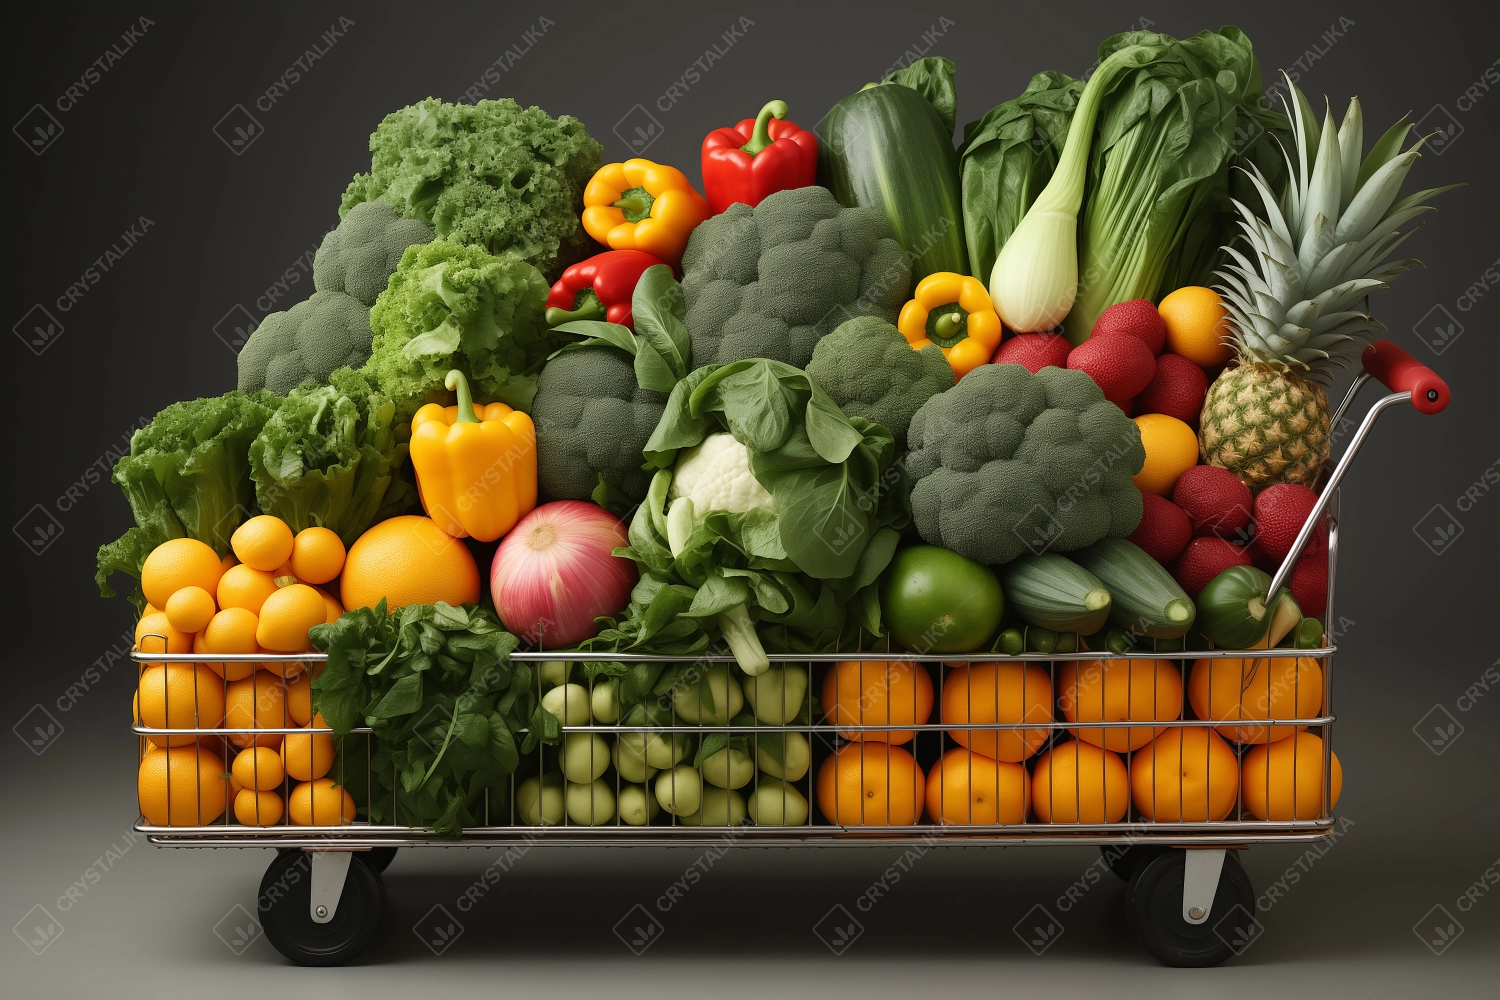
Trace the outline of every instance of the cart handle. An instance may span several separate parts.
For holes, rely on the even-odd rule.
[[[1364,350],[1361,359],[1364,370],[1393,392],[1409,392],[1411,403],[1418,411],[1429,415],[1441,412],[1447,407],[1451,397],[1449,387],[1443,379],[1400,347],[1387,339],[1371,342]]]

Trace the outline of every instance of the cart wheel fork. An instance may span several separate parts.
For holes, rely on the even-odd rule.
[[[1217,892],[1226,853],[1225,849],[1189,849],[1185,851],[1185,864],[1182,909],[1183,921],[1193,925],[1199,925],[1207,921]],[[315,866],[314,871],[314,883],[315,895],[317,883]]]
[[[313,923],[326,924],[334,919],[344,887],[353,853],[346,851],[317,851],[311,852],[311,884],[309,914]]]

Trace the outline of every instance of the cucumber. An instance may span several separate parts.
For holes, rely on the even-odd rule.
[[[1026,629],[1026,652],[1051,653],[1055,651],[1059,637],[1057,632],[1049,629],[1034,626]]]
[[[1196,610],[1192,601],[1161,564],[1136,545],[1123,538],[1109,537],[1070,554],[1072,559],[1099,579],[1109,591],[1112,599],[1110,617],[1117,625],[1141,635],[1159,639],[1176,639],[1186,634],[1195,622]]]
[[[998,636],[992,648],[992,652],[1014,655],[1023,652],[1025,644],[1022,630],[1015,627],[1005,628]]]
[[[1112,602],[1110,592],[1097,577],[1070,559],[1061,555],[1046,553],[1041,555],[1020,557],[997,568],[1007,602],[1032,625],[1060,632],[1075,632],[1086,635],[1096,633],[1108,619]]]

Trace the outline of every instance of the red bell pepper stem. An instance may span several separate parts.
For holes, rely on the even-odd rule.
[[[466,379],[460,370],[454,369],[448,372],[444,384],[450,390],[455,390],[457,394],[457,414],[455,423],[481,423],[473,407],[470,389]]]
[[[790,110],[785,101],[773,100],[766,103],[758,114],[750,140],[739,148],[753,157],[772,142],[769,133],[769,121],[773,117],[779,120],[785,119]]]
[[[554,327],[566,322],[578,320],[603,320],[606,315],[606,309],[596,293],[591,289],[587,289],[580,293],[578,304],[571,311],[556,307],[550,307],[545,310],[544,318],[548,326]]]

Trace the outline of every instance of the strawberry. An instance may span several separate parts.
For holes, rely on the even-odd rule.
[[[1189,596],[1196,599],[1203,588],[1221,572],[1232,566],[1252,564],[1249,555],[1242,549],[1218,537],[1206,536],[1192,539],[1173,567],[1173,577]]]
[[[1085,372],[1098,384],[1107,398],[1121,405],[1132,399],[1150,383],[1155,372],[1155,360],[1148,346],[1135,336],[1114,336],[1092,337],[1071,350],[1067,359],[1067,368]]]
[[[1062,334],[1042,333],[1029,333],[1010,336],[1001,343],[991,362],[996,364],[1017,363],[1035,374],[1047,366],[1066,368],[1071,343]]]
[[[1242,533],[1251,520],[1253,500],[1249,488],[1228,470],[1215,466],[1199,465],[1186,470],[1178,480],[1172,494],[1172,500],[1187,513],[1197,535],[1217,535],[1235,541],[1242,541]]]
[[[1292,594],[1305,616],[1317,618],[1321,617],[1326,609],[1326,602],[1328,579],[1328,557],[1325,551],[1304,554],[1294,566],[1290,581]]]
[[[1192,426],[1196,426],[1200,417],[1208,383],[1203,370],[1195,363],[1177,354],[1166,353],[1157,357],[1155,373],[1151,381],[1136,399],[1136,405],[1143,412],[1161,413],[1175,417]]]
[[[1151,492],[1143,492],[1143,514],[1138,527],[1127,539],[1145,551],[1161,564],[1168,564],[1178,556],[1192,539],[1192,527],[1187,514],[1170,500]]]
[[[1316,505],[1317,493],[1302,484],[1278,484],[1266,488],[1256,496],[1253,508],[1256,542],[1270,557],[1278,562],[1284,560],[1294,544],[1297,535]],[[1322,521],[1304,549],[1304,556],[1327,550],[1327,525]]]
[[[1166,325],[1155,306],[1148,300],[1139,299],[1114,304],[1100,314],[1091,331],[1090,338],[1115,335],[1133,336],[1141,340],[1148,348],[1153,356],[1160,355],[1165,345]]]

